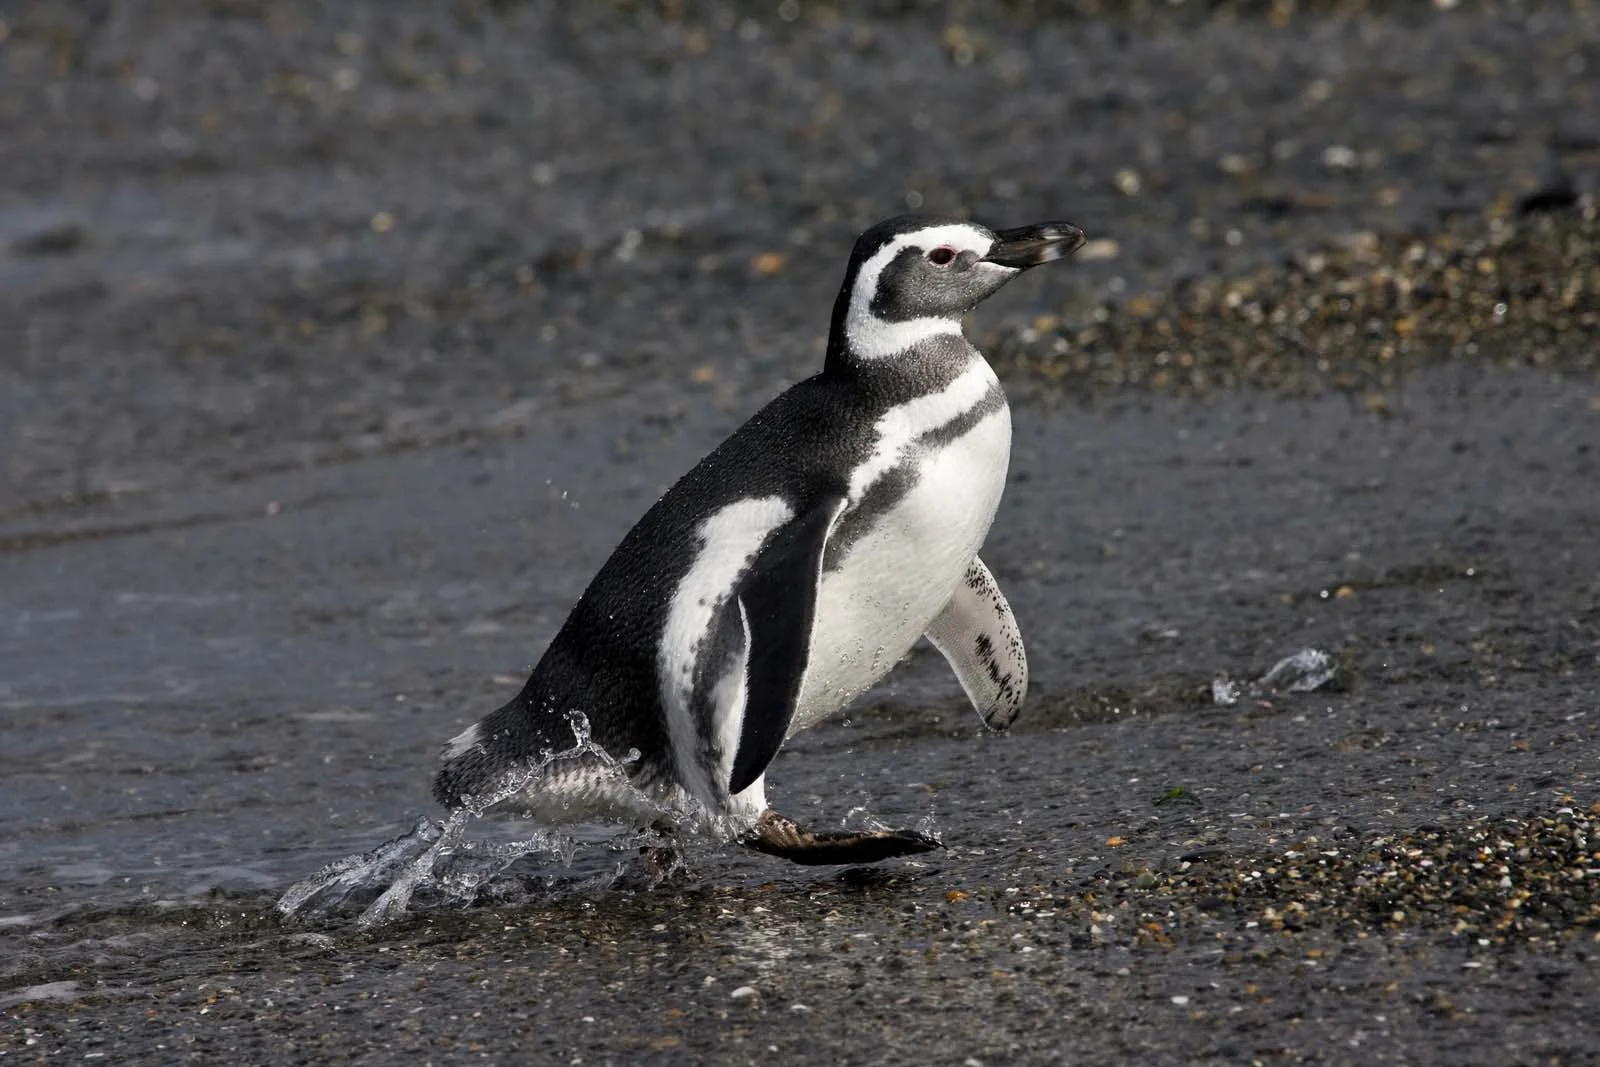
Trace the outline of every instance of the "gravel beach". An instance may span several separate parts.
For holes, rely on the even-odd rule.
[[[1600,77],[1600,8],[1591,3],[593,3],[160,3],[0,5],[0,1062],[709,1063],[1593,1063],[1600,1057]],[[439,814],[426,795],[439,744],[514,690],[612,545],[672,480],[779,389],[819,368],[832,297],[855,233],[905,210],[959,213],[996,226],[1069,218],[1090,236],[1076,263],[1028,275],[970,323],[1012,396],[1016,433],[1011,483],[985,552],[1026,633],[1035,685],[1012,733],[985,736],[939,656],[922,648],[844,719],[794,738],[772,769],[773,802],[821,825],[866,817],[931,827],[945,850],[872,868],[801,868],[705,842],[657,886],[595,877],[614,857],[580,856],[566,881],[503,883],[472,907],[427,906],[373,928],[342,912],[286,921],[273,903],[295,881]],[[1325,654],[1333,679],[1300,692],[1273,666],[1308,649]]]

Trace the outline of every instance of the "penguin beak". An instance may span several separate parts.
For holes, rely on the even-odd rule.
[[[1085,235],[1079,228],[1064,222],[1050,222],[996,232],[997,240],[982,261],[1017,270],[1023,270],[1069,256],[1085,242]]]

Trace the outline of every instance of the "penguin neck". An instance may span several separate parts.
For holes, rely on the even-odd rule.
[[[979,354],[964,337],[961,317],[930,316],[897,321],[884,319],[872,313],[871,309],[854,306],[852,280],[848,279],[835,301],[823,372],[843,376],[853,372],[872,371],[898,364],[919,363],[923,357],[923,351],[929,349],[948,355],[951,341],[973,355]]]
[[[821,378],[874,406],[883,405],[892,406],[920,395],[941,390],[977,364],[987,364],[982,355],[957,329],[934,335],[891,357],[874,359],[862,359],[847,345],[831,346]]]

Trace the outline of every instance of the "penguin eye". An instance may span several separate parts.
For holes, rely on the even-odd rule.
[[[940,266],[947,265],[955,259],[957,254],[953,248],[946,246],[942,246],[929,251],[926,257],[930,263]]]

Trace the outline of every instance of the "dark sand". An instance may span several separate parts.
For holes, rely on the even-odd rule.
[[[1589,5],[1180,4],[824,5],[250,4],[0,6],[0,1006],[0,1060],[150,1062],[1193,1062],[1586,1063],[1600,1053],[1600,265],[1600,11]],[[815,369],[844,254],[860,227],[912,205],[1004,225],[1064,216],[1091,232],[1082,262],[1032,274],[973,319],[1016,401],[1014,479],[985,552],[1029,638],[1034,695],[1010,736],[984,736],[938,656],[922,649],[849,719],[795,739],[770,775],[775,801],[822,824],[862,807],[890,823],[932,818],[947,851],[870,870],[808,870],[709,846],[659,888],[550,892],[508,906],[429,911],[371,932],[340,919],[285,925],[271,902],[301,875],[404,831],[422,811],[437,745],[515,687],[613,542],[671,480],[777,388]],[[1247,681],[1303,647],[1328,650],[1340,669],[1332,687],[1213,703],[1215,676]]]

